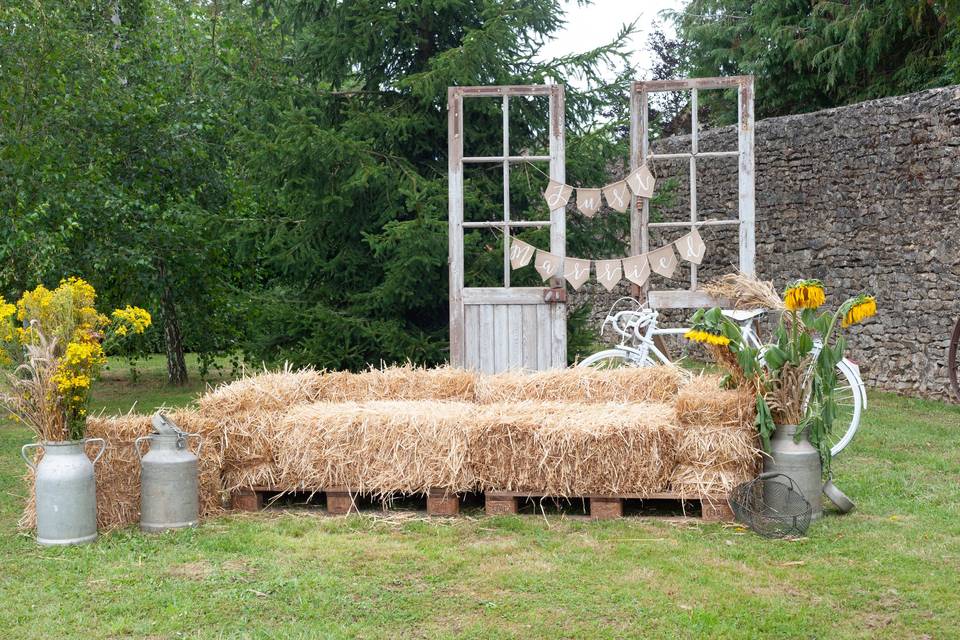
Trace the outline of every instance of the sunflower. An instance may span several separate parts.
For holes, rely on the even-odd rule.
[[[821,281],[814,279],[808,279],[804,280],[799,280],[788,286],[784,292],[784,300],[786,308],[791,311],[803,309],[817,309],[825,303],[825,293],[823,285]]]
[[[689,340],[706,344],[722,346],[726,346],[730,344],[730,340],[728,337],[706,331],[696,329],[692,329],[685,333],[684,337]]]
[[[842,327],[845,328],[855,324],[859,324],[866,319],[873,316],[877,313],[877,305],[874,297],[866,294],[860,294],[854,301],[852,305],[845,315],[842,322]]]

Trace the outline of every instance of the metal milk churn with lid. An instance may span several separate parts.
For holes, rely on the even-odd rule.
[[[147,532],[157,532],[198,525],[199,507],[198,456],[201,444],[199,434],[186,433],[159,411],[151,418],[155,433],[136,438],[134,445],[141,462],[141,504],[140,529]],[[142,454],[141,445],[145,440],[150,442],[149,452]],[[189,442],[194,437],[197,443],[196,453],[190,450]]]

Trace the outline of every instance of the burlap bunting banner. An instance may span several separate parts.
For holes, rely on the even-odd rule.
[[[536,270],[544,280],[560,275],[562,271],[563,258],[554,254],[537,249],[535,259],[535,266]]]
[[[577,188],[577,207],[586,217],[593,217],[601,207],[601,193],[608,206],[621,213],[626,212],[630,205],[632,192],[633,197],[651,198],[654,194],[655,178],[647,165],[643,164],[635,170],[625,179],[607,185],[601,188]],[[551,210],[566,206],[575,188],[551,179],[543,194],[544,198]]]
[[[701,264],[706,251],[706,244],[695,230],[675,241],[648,253],[619,259],[591,260],[572,257],[563,257],[538,249],[527,243],[517,239],[511,239],[510,256],[511,268],[517,269],[529,264],[532,257],[536,271],[544,281],[557,276],[569,282],[574,289],[579,289],[589,278],[592,262],[597,282],[610,292],[624,278],[639,286],[643,286],[653,272],[668,278],[672,278],[679,264],[676,248],[680,251],[680,258],[695,264]]]
[[[510,260],[512,269],[517,269],[526,266],[534,256],[536,248],[529,244],[519,239],[510,239]]]

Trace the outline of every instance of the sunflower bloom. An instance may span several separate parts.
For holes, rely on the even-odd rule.
[[[706,344],[721,346],[726,346],[730,344],[730,339],[725,336],[695,329],[692,329],[684,334],[684,337],[689,340]]]
[[[877,314],[877,307],[875,297],[867,295],[861,295],[856,298],[854,303],[843,318],[842,327],[846,328],[852,325],[858,324]]]
[[[791,311],[795,311],[803,309],[817,309],[825,303],[825,291],[821,281],[813,279],[799,280],[788,286],[784,293],[784,300],[786,308]]]

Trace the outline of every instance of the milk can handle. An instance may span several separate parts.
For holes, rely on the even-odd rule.
[[[145,435],[136,438],[134,442],[134,447],[139,459],[142,461],[143,457],[141,450],[140,443],[145,440],[150,440],[152,436],[150,435]]]
[[[104,438],[98,438],[90,438],[86,440],[86,443],[99,442],[101,446],[99,451],[91,463],[95,465],[103,455],[107,446],[107,444]]]
[[[36,466],[28,457],[26,453],[28,449],[36,447],[41,447],[43,443],[30,443],[25,445],[21,449],[21,455],[27,464],[32,470],[36,471]]]
[[[193,454],[199,459],[202,442],[202,438],[201,434],[197,433],[190,433],[185,435],[188,442],[190,438],[197,438],[197,446],[196,450]]]

